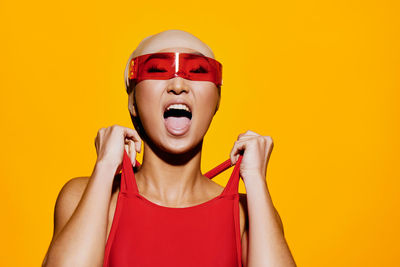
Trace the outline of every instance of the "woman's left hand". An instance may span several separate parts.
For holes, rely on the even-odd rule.
[[[247,179],[262,179],[265,181],[267,166],[273,147],[273,139],[269,136],[263,136],[249,130],[245,133],[240,134],[231,151],[230,156],[232,165],[236,163],[239,157],[240,152],[243,151],[243,157],[240,166],[240,175],[243,179],[244,183],[246,183]]]

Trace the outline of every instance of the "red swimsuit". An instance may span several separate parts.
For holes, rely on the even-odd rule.
[[[116,208],[109,236],[106,244],[103,267],[173,267],[241,267],[241,243],[239,209],[239,195],[238,191],[239,179],[239,168],[242,159],[241,155],[223,192],[215,198],[194,206],[179,208],[161,206],[150,201],[139,194],[134,175],[133,167],[126,152],[124,152],[120,191],[118,196]],[[230,158],[204,175],[211,179],[231,166]]]

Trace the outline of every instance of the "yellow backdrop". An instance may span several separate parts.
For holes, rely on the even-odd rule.
[[[70,178],[90,175],[96,159],[94,140],[98,129],[116,124],[131,127],[123,81],[123,71],[129,55],[144,37],[168,29],[182,29],[194,34],[210,46],[224,66],[221,106],[205,138],[202,168],[204,172],[227,159],[237,135],[249,130],[272,137],[275,143],[268,169],[267,180],[273,200],[283,220],[287,240],[298,266],[399,266],[398,256],[400,231],[399,198],[400,175],[398,157],[400,149],[399,132],[400,9],[397,1],[309,1],[247,1],[243,2],[221,1],[22,1],[1,0],[0,5],[1,63],[0,67],[1,151],[1,182],[0,192],[2,207],[0,257],[2,266],[39,266],[49,245],[53,229],[53,209],[59,190]],[[231,169],[215,179],[222,185],[226,184]],[[242,182],[239,191],[246,192]]]

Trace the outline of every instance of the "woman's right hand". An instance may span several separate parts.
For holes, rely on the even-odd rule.
[[[136,130],[125,127],[118,125],[113,125],[106,128],[100,128],[95,139],[95,145],[97,154],[97,158],[96,163],[101,162],[105,162],[117,168],[116,174],[121,170],[124,150],[125,149],[131,161],[133,166],[135,166],[136,158],[136,153],[141,151],[141,140]]]

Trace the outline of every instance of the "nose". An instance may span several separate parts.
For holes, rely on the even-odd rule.
[[[167,92],[169,93],[171,92],[175,94],[180,94],[183,92],[189,93],[189,88],[184,78],[178,76],[171,79],[170,80],[167,87]]]

